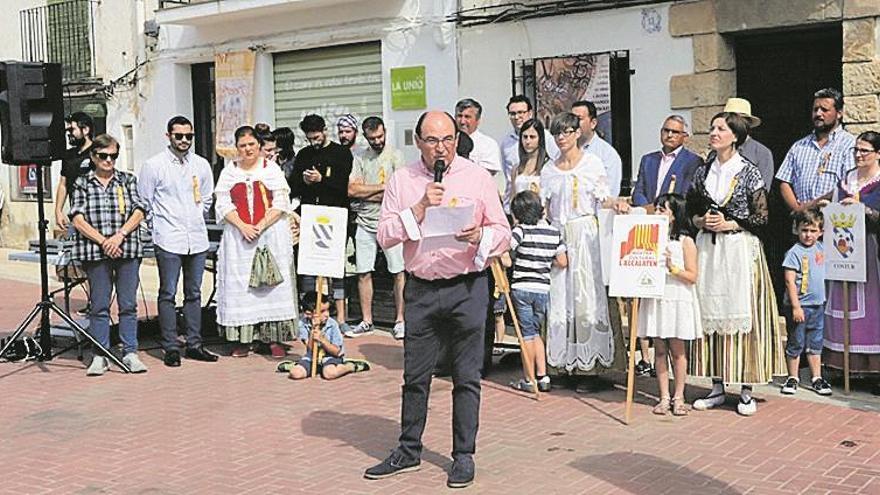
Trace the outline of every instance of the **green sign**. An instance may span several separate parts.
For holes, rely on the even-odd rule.
[[[417,66],[413,67],[391,68],[391,108],[394,110],[418,110],[427,108],[426,91],[426,73],[425,66]]]

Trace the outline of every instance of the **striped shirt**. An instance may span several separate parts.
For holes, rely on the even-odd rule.
[[[776,175],[776,179],[790,184],[798,202],[805,202],[814,200],[833,190],[837,183],[847,171],[855,166],[852,151],[855,144],[855,137],[839,126],[830,133],[827,143],[822,147],[818,146],[814,132],[794,143],[788,152]]]
[[[535,225],[528,225],[520,224],[513,228],[512,233],[511,248],[514,254],[513,277],[511,288],[528,292],[549,293],[551,266],[557,255],[566,251],[560,231],[543,220]]]

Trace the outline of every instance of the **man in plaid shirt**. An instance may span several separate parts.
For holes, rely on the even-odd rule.
[[[72,257],[82,262],[89,281],[90,315],[89,333],[106,348],[110,348],[109,329],[109,308],[112,289],[116,289],[119,313],[119,330],[124,350],[123,362],[135,373],[146,372],[147,368],[139,359],[137,352],[137,307],[136,292],[139,282],[139,267],[144,250],[137,229],[145,214],[145,207],[137,191],[137,179],[133,174],[114,169],[119,153],[118,141],[106,134],[95,138],[89,155],[96,168],[77,179],[72,186],[70,218],[77,232]],[[94,356],[87,372],[88,377],[102,375],[110,368],[105,356]]]
[[[776,175],[776,179],[780,180],[780,191],[785,202],[791,211],[801,211],[815,204],[816,200],[833,189],[838,181],[844,177],[846,171],[854,167],[852,149],[855,144],[855,137],[843,129],[841,124],[844,103],[842,94],[837,89],[827,88],[817,91],[814,95],[812,114],[814,128],[812,133],[796,142],[788,152]]]

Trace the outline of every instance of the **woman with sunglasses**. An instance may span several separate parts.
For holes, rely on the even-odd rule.
[[[865,205],[867,238],[866,243],[866,283],[850,283],[849,299],[849,311],[851,332],[850,349],[850,370],[853,375],[873,378],[872,393],[880,396],[880,310],[877,305],[880,300],[880,264],[878,260],[878,245],[877,234],[880,223],[880,133],[867,131],[860,134],[852,151],[856,167],[848,172],[838,185],[837,193],[840,203],[845,204],[860,202]],[[843,284],[833,280],[828,286],[824,340],[824,350],[822,359],[827,367],[843,370],[844,333],[843,328]],[[832,197],[829,193],[820,204],[824,204]],[[828,244],[835,239],[825,239]]]
[[[76,179],[73,185],[70,214],[71,221],[77,232],[72,257],[81,261],[89,282],[90,318],[89,332],[103,347],[110,349],[109,309],[112,293],[115,288],[119,317],[119,332],[123,347],[123,362],[135,373],[147,372],[147,368],[138,357],[136,290],[139,284],[139,269],[144,249],[137,231],[146,211],[137,189],[137,179],[133,174],[114,169],[119,153],[119,143],[112,137],[104,133],[94,139],[90,154],[94,169]],[[94,356],[87,372],[88,377],[103,375],[110,367],[105,356]]]
[[[610,192],[607,174],[602,163],[596,156],[583,152],[577,143],[581,135],[579,118],[570,112],[557,114],[552,120],[550,130],[560,151],[560,157],[554,162],[542,168],[540,178],[541,196],[545,199],[549,222],[562,231],[569,258],[568,268],[554,267],[551,272],[550,304],[547,322],[547,363],[556,374],[582,375],[594,376],[609,368],[621,368],[625,362],[622,336],[619,327],[612,329],[609,315],[608,300],[603,282],[599,247],[597,213],[599,208],[609,201]],[[590,385],[585,381],[577,387],[582,392],[590,390]]]
[[[292,339],[296,329],[297,308],[295,302],[292,241],[288,218],[290,212],[289,187],[282,171],[276,164],[261,156],[261,139],[251,126],[244,126],[237,129],[234,134],[238,157],[233,166],[227,167],[222,171],[216,186],[216,213],[224,227],[218,254],[217,279],[217,321],[221,335],[234,344],[233,357],[246,357],[254,341],[268,343],[272,357],[280,359],[287,354],[281,342]]]

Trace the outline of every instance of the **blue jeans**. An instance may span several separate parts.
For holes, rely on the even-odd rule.
[[[798,357],[806,349],[807,354],[821,355],[823,346],[825,311],[824,305],[810,305],[802,306],[804,313],[805,321],[800,323],[794,323],[791,306],[786,305],[784,309],[788,330],[788,337],[785,352],[788,357]]]
[[[140,258],[121,258],[96,261],[84,261],[83,265],[89,282],[90,312],[90,322],[89,333],[105,348],[110,348],[109,310],[112,291],[115,285],[119,320],[119,332],[124,354],[136,352],[138,347],[137,332],[138,328],[137,315],[137,288],[139,284],[139,276]]]
[[[155,246],[156,257],[159,273],[159,282],[158,303],[159,321],[162,334],[161,345],[165,351],[179,350],[179,344],[177,339],[178,331],[175,302],[178,282],[181,270],[183,271],[183,291],[184,295],[183,314],[186,327],[186,346],[193,349],[201,347],[202,343],[201,326],[201,288],[207,252],[185,255],[172,253]]]
[[[519,319],[523,340],[528,341],[533,340],[536,336],[540,335],[540,331],[546,319],[549,298],[549,294],[545,293],[532,292],[518,289],[512,289],[511,293],[517,317]]]

